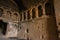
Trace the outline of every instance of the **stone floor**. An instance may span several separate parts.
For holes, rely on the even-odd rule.
[[[1,36],[0,40],[25,40],[27,39],[23,39],[13,38],[2,38]]]
[[[0,33],[0,40],[19,40],[16,38],[7,38],[6,36],[2,36],[4,35]]]
[[[14,37],[7,38],[2,36],[0,36],[0,40],[25,40],[27,39],[22,39]]]
[[[8,38],[4,36],[1,34],[0,35],[0,40],[25,40],[27,39],[22,39],[15,37],[10,37]]]
[[[27,40],[25,39],[21,39],[14,37],[7,38],[3,37],[0,36],[0,40]]]

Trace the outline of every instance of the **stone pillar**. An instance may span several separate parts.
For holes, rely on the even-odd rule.
[[[45,5],[43,5],[42,7],[43,13],[43,15],[47,15],[45,13]]]
[[[24,21],[24,13],[22,11],[22,21]]]
[[[38,7],[36,7],[35,10],[36,14],[36,18],[38,18]]]
[[[29,11],[31,12],[29,12],[30,14],[30,21],[32,18],[32,7]]]
[[[43,15],[42,17],[50,17],[46,15],[45,9],[45,5],[46,4],[42,5],[42,9]]]
[[[28,20],[27,11],[25,12],[26,18],[26,22]]]

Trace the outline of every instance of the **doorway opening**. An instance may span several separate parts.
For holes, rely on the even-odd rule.
[[[0,34],[1,32],[4,36],[6,34],[7,26],[8,23],[7,23],[2,20],[0,20]]]

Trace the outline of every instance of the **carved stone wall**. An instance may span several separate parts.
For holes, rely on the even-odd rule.
[[[20,39],[35,40],[57,40],[57,28],[55,18],[55,14],[53,9],[53,5],[52,4],[54,3],[50,3],[53,1],[49,1],[47,0],[43,3],[42,4],[40,3],[34,6],[33,6],[22,12],[21,11],[19,15],[19,11],[17,6],[13,1],[9,0],[10,1],[6,0],[0,0],[1,4],[0,2],[0,20],[2,20],[7,23],[8,23],[7,28],[6,34],[5,37],[18,37]]]
[[[20,17],[21,15],[20,22],[19,31],[18,36],[20,39],[33,40],[58,40],[57,35],[57,27],[55,19],[56,21],[55,16],[54,10],[53,7],[52,3],[53,5],[52,1],[48,1],[50,0],[47,1],[43,4],[39,4],[36,6],[34,6],[25,11],[21,12],[21,13]]]
[[[18,36],[18,38],[23,39],[35,40],[57,40],[57,39],[56,27],[54,19],[51,17],[52,18],[48,17],[50,18],[46,17],[41,17],[41,18],[29,21],[25,22],[21,22],[20,27],[19,26],[20,30]],[[56,39],[55,39],[55,38],[56,38]]]
[[[20,19],[20,17],[18,8],[17,4],[10,0],[0,0],[0,20],[2,20],[7,23],[8,23],[7,28],[6,35],[4,36],[9,37],[17,37],[17,36],[18,32],[17,34],[18,30],[18,23]]]
[[[60,0],[54,0],[54,6],[55,8],[56,20],[57,25],[58,33],[59,40],[60,40]]]

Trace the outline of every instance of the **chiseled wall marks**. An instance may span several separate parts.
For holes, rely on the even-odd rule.
[[[41,18],[34,20],[26,22],[22,22],[20,25],[20,29],[21,28],[19,31],[18,36],[20,39],[28,39],[26,38],[33,40],[57,40],[56,27],[55,22],[52,16],[50,19],[50,17],[48,18],[42,17],[44,18]],[[28,32],[27,30],[28,28]]]

